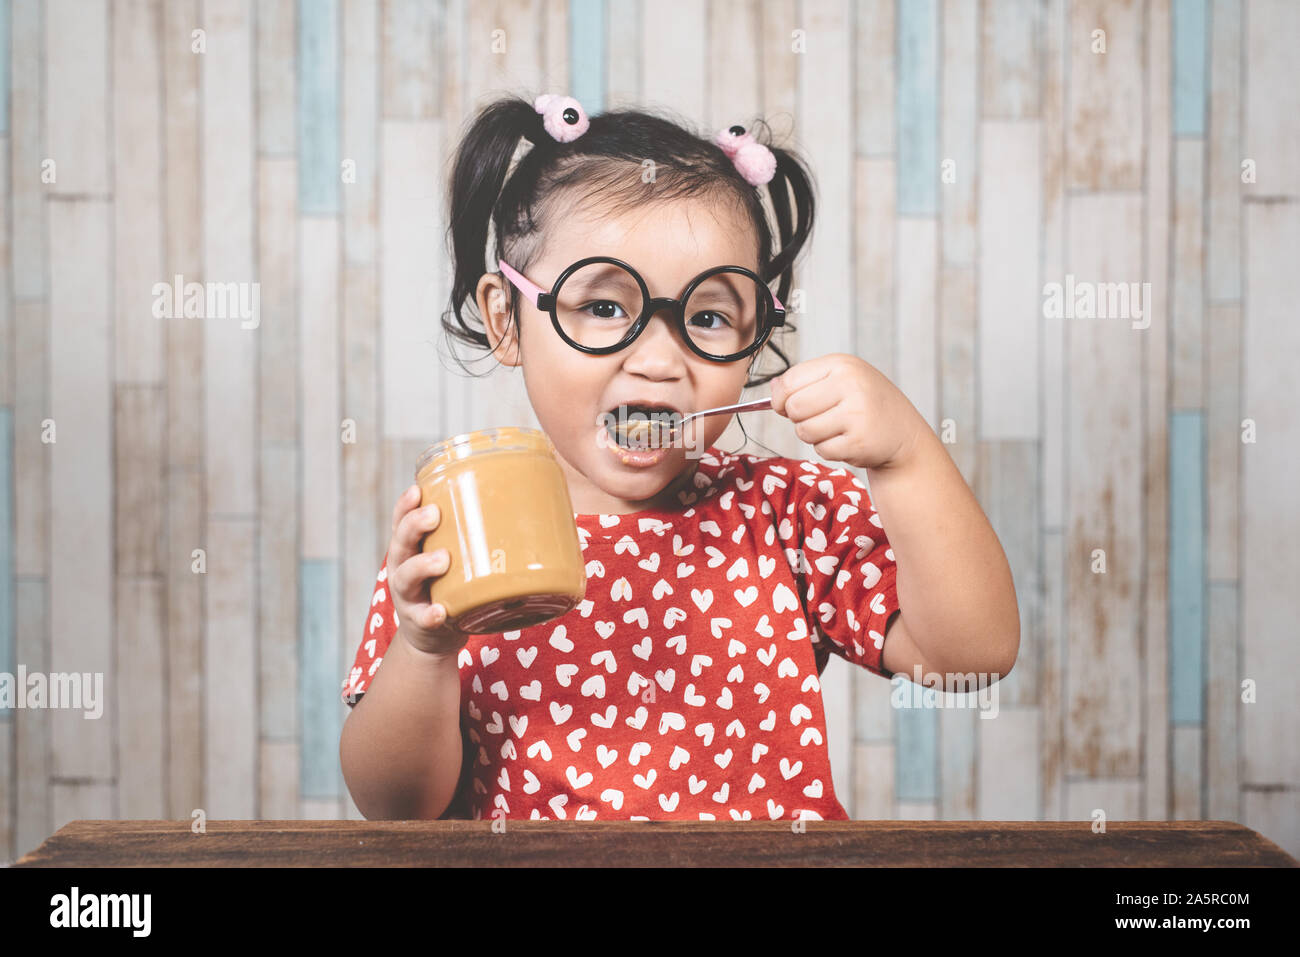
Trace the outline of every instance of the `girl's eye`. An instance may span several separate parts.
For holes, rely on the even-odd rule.
[[[614,319],[623,318],[627,318],[627,314],[618,303],[607,300],[598,300],[583,308],[590,310],[594,310],[593,315],[597,318]],[[615,310],[623,315],[613,314]]]
[[[691,318],[692,325],[697,319],[704,318],[706,324],[696,326],[708,330],[719,330],[725,326],[730,325],[724,314],[714,311],[705,311],[694,314]],[[720,324],[714,325],[710,320],[716,318]]]

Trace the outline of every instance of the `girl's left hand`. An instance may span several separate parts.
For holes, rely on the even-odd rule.
[[[813,447],[822,458],[864,468],[882,468],[896,465],[905,458],[928,425],[904,394],[879,371],[859,357],[837,352],[800,362],[772,381],[772,409],[794,422],[796,436]]]

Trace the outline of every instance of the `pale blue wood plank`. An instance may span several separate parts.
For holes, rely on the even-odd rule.
[[[897,210],[899,215],[936,215],[938,207],[938,180],[939,172],[937,151],[938,119],[937,101],[938,31],[935,0],[900,0],[897,9],[897,59],[898,185]]]
[[[606,0],[570,0],[569,11],[570,89],[566,91],[550,90],[542,91],[574,96],[580,103],[589,117],[605,110],[606,28]]]
[[[336,214],[340,208],[339,119],[339,20],[337,0],[300,0],[298,7],[298,73],[299,91],[298,114],[301,211],[305,214]]]
[[[1206,0],[1176,0],[1172,13],[1173,37],[1173,131],[1176,136],[1204,136],[1205,128],[1207,85],[1207,44],[1208,22]]]
[[[1203,694],[1205,671],[1205,530],[1204,415],[1201,411],[1171,412],[1169,444],[1170,503],[1169,536],[1169,607],[1170,629],[1170,717],[1173,724],[1199,724],[1203,719]]]
[[[902,708],[898,710],[895,724],[897,765],[896,770],[896,798],[900,801],[921,801],[938,800],[937,721],[937,711],[933,706]],[[917,689],[927,702],[932,702],[936,693],[930,689]],[[913,690],[910,681],[903,690],[910,702]]]
[[[339,658],[338,561],[303,559],[300,566],[300,585],[299,700],[301,739],[300,795],[304,798],[339,797],[341,774],[338,747],[342,726],[341,706],[337,694],[337,671]]]
[[[0,408],[0,673],[14,674],[15,670],[15,638],[14,551],[13,412],[10,407]],[[0,711],[0,721],[10,716],[7,708]]]

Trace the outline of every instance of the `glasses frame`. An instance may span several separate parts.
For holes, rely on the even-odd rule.
[[[549,313],[555,330],[566,343],[578,351],[592,355],[608,355],[622,350],[638,338],[656,312],[665,307],[671,308],[675,324],[683,340],[695,354],[706,360],[721,363],[732,362],[753,355],[767,342],[773,329],[784,326],[787,311],[761,278],[751,270],[741,266],[727,265],[712,268],[694,278],[687,287],[681,298],[652,297],[645,282],[638,271],[628,263],[610,256],[594,256],[574,262],[560,274],[549,292],[525,277],[506,262],[499,260],[499,271],[540,310]],[[558,293],[569,276],[579,269],[595,263],[609,263],[627,270],[637,282],[643,297],[643,310],[622,340],[612,346],[588,347],[573,341],[564,331],[559,320],[556,305]],[[752,344],[741,351],[725,356],[716,356],[706,353],[697,346],[687,331],[685,319],[685,303],[702,282],[721,273],[737,273],[751,278],[768,295],[768,319]]]

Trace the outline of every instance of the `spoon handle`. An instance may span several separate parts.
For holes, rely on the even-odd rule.
[[[754,411],[771,408],[771,397],[695,412],[688,415],[682,420],[682,424],[694,418],[719,414],[748,411]]]

